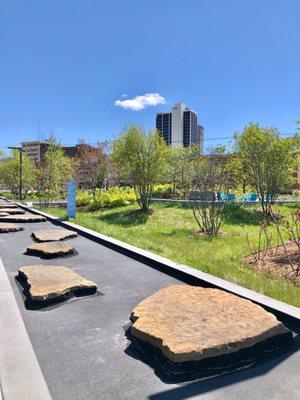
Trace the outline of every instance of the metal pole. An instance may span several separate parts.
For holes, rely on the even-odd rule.
[[[20,179],[19,196],[20,203],[22,200],[22,191],[23,187],[21,186],[23,186],[22,181],[23,164],[22,149],[19,149],[20,155]]]

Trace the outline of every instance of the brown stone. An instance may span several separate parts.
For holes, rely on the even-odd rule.
[[[289,332],[282,323],[278,321],[274,315],[266,311],[261,307],[247,300],[217,289],[183,285],[175,285],[160,290],[140,303],[133,311],[131,317],[133,324],[130,331],[134,337],[159,349],[166,358],[175,363],[190,361],[196,361],[211,357],[227,355],[240,350],[249,348],[266,340],[283,335]]]
[[[76,273],[69,268],[62,266],[52,266],[35,265],[31,266],[27,266],[19,268],[19,278],[26,281],[29,287],[28,291],[31,300],[40,302],[41,301],[46,301],[55,299],[65,295],[70,292],[75,292],[79,293],[82,291],[90,294],[96,292],[97,287],[94,282],[87,280]]]
[[[1,214],[3,212],[10,214],[8,215],[24,214],[25,214],[25,210],[18,208],[4,208],[0,209]]]
[[[32,235],[35,240],[39,242],[44,242],[59,241],[78,236],[77,235],[77,232],[69,230],[63,229],[57,230],[59,229],[55,230],[43,230],[32,232]]]
[[[0,233],[4,233],[13,232],[24,230],[25,229],[21,226],[15,224],[7,223],[1,223],[0,221]]]
[[[0,203],[0,209],[3,208],[18,208],[18,205],[9,203]]]
[[[42,216],[38,215],[30,214],[24,214],[22,215],[12,215],[4,217],[0,217],[0,222],[41,222],[46,221],[46,218]]]
[[[27,247],[27,254],[30,254],[44,256],[50,258],[55,257],[66,256],[74,253],[74,251],[72,247],[68,244],[60,241],[59,241],[54,242],[34,243]]]

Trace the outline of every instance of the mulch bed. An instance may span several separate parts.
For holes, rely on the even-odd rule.
[[[90,211],[89,210],[89,206],[87,205],[85,206],[77,206],[77,211],[84,212]]]
[[[263,257],[264,251],[259,252],[262,259],[255,261],[253,255],[257,258],[258,253],[254,253],[247,256],[243,260],[245,264],[252,265],[256,270],[261,271],[268,274],[272,276],[281,276],[288,280],[292,281],[297,284],[300,284],[300,275],[296,276],[286,254],[283,246],[279,245],[270,248],[264,258]],[[290,258],[294,266],[298,265],[300,258],[300,253],[297,246],[294,242],[286,242],[285,245]]]
[[[198,230],[198,231],[191,232],[191,236],[196,237],[213,237],[211,236],[206,233],[202,231]],[[220,231],[219,231],[217,236],[220,237],[226,237],[230,236],[228,232]]]

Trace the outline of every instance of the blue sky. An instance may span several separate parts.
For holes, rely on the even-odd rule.
[[[155,124],[155,112],[169,109],[172,104],[180,100],[198,112],[199,121],[204,125],[206,139],[232,136],[235,131],[240,130],[250,121],[278,127],[283,134],[295,131],[295,119],[300,118],[300,0],[254,0],[250,1],[226,0],[69,0],[0,0],[1,13],[0,20],[0,147],[37,138],[37,120],[45,138],[51,129],[64,144],[74,144],[79,137],[91,142],[116,137],[126,123],[135,122],[152,129]],[[128,100],[154,92],[164,98],[166,103],[136,111],[115,105],[116,100]],[[207,140],[206,147],[223,141]]]

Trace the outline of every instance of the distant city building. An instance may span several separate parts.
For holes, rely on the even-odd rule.
[[[47,150],[48,150],[49,144],[47,140],[43,141],[26,141],[21,143],[23,151],[27,154],[31,161],[36,163],[40,163],[44,161],[44,156]],[[62,148],[68,157],[76,158],[80,158],[83,152],[84,151],[89,150],[94,162],[97,155],[97,148],[85,143],[79,143],[74,146],[62,146]]]
[[[197,130],[198,138],[197,138],[201,152],[202,153],[203,153],[204,145],[204,127],[202,125],[198,125],[197,128]]]
[[[89,176],[89,172],[98,165],[99,150],[98,148],[85,143],[79,143],[74,146],[62,146],[66,156],[77,159],[80,164],[80,168],[76,168],[76,179],[78,187],[89,188],[89,183],[87,177]],[[31,161],[37,164],[41,164],[44,162],[44,158],[45,154],[48,150],[49,144],[47,140],[43,141],[31,141],[21,143],[23,151],[27,154]]]
[[[27,154],[31,161],[36,162],[34,163],[39,163],[43,161],[44,155],[48,148],[48,145],[47,141],[27,141],[21,143],[22,147],[22,150]]]
[[[202,154],[203,150],[204,130],[203,126],[198,124],[198,120],[197,113],[193,110],[187,107],[182,103],[177,103],[172,108],[172,112],[161,112],[156,114],[156,128],[160,133],[168,145],[175,147],[182,146],[187,147],[195,145],[198,145]]]

